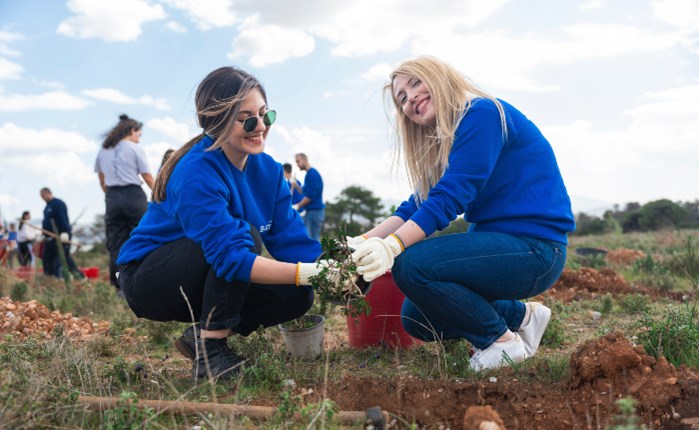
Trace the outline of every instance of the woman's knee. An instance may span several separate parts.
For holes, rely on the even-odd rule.
[[[421,260],[417,254],[408,249],[405,253],[399,256],[396,260],[391,270],[394,280],[401,289],[419,285],[423,283],[428,276],[422,260]]]
[[[408,300],[405,300],[401,312],[401,322],[405,330],[409,335],[422,341],[430,342],[435,340],[434,331],[430,328],[429,324],[426,320],[424,315],[413,303]]]

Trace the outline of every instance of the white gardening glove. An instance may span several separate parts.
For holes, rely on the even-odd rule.
[[[292,210],[293,209],[297,211],[301,210],[300,209],[298,204],[293,204],[292,206]]]
[[[69,234],[66,232],[62,232],[64,233],[60,233],[60,240],[62,243],[66,243],[70,242]]]
[[[329,276],[332,276],[334,261],[332,260],[322,260],[312,263],[297,263],[296,274],[296,286],[300,286],[311,285],[310,278],[319,274],[324,268],[329,267]]]
[[[368,239],[359,245],[352,255],[352,259],[357,263],[357,273],[362,275],[365,281],[370,282],[386,273],[392,266],[396,257],[401,254],[404,249],[402,242],[395,234],[391,234],[385,239],[374,237]]]
[[[358,235],[360,236],[350,237],[346,237],[346,242],[348,246],[348,247],[356,249],[359,245],[367,240],[367,237],[364,235]]]

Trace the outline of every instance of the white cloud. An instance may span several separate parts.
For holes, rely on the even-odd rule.
[[[31,177],[37,177],[44,178],[48,183],[61,185],[70,184],[81,184],[96,180],[91,167],[82,162],[78,154],[96,152],[98,144],[75,132],[68,132],[56,129],[49,129],[37,130],[19,127],[11,123],[5,123],[0,129],[0,151],[3,155],[0,159],[0,167],[18,169]]]
[[[303,31],[299,30],[286,28],[278,25],[259,25],[259,16],[254,16],[249,18],[240,26],[238,34],[232,42],[233,50],[228,54],[228,58],[233,60],[242,57],[249,57],[248,61],[252,66],[261,67],[268,65],[281,63],[290,58],[302,57],[312,52],[315,48],[315,40]]]
[[[389,78],[390,73],[396,68],[388,63],[380,63],[373,66],[367,71],[361,74],[361,78],[367,81],[374,82],[387,82]]]
[[[681,29],[693,32],[699,31],[699,3],[695,0],[656,0],[651,2],[652,9],[655,16],[659,20]]]
[[[13,33],[5,31],[0,30],[0,55],[9,56],[16,56],[20,55],[19,52],[14,50],[9,47],[9,43],[16,41],[24,38],[24,36],[18,33]]]
[[[152,107],[158,110],[171,110],[171,107],[164,98],[155,98],[150,95],[145,95],[135,98],[127,95],[116,89],[110,88],[83,89],[82,93],[90,97],[100,100],[118,104],[131,105],[142,105]]]
[[[96,142],[91,141],[78,133],[49,128],[50,129],[37,130],[20,127],[12,123],[5,123],[0,128],[0,150],[6,155],[9,153],[13,154],[30,153],[61,153],[65,152],[82,153],[93,151],[97,151],[98,146]]]
[[[699,84],[644,94],[639,105],[624,112],[631,121],[626,128],[607,130],[601,129],[588,121],[579,121],[569,124],[544,128],[544,133],[553,144],[570,194],[596,197],[606,201],[624,203],[633,200],[649,201],[661,198],[690,201],[696,199],[696,184],[699,180],[699,173],[695,165],[699,157],[699,132],[693,120],[699,116]]]
[[[695,55],[699,56],[699,20],[699,3],[695,0],[656,0],[651,3],[654,14],[657,19],[679,29],[682,34],[682,44],[691,52]]]
[[[507,0],[500,0],[485,2],[458,0],[448,0],[440,2],[438,7],[429,2],[392,0],[388,1],[356,0],[351,2],[337,3],[335,9],[321,17],[316,14],[315,24],[310,27],[311,33],[329,40],[335,44],[331,54],[348,57],[395,51],[420,34],[429,34],[438,29],[448,32],[456,32],[474,28],[482,23],[505,4]],[[390,17],[389,23],[385,17]],[[429,16],[429,20],[424,19]]]
[[[0,111],[9,112],[13,112],[28,111],[40,109],[53,110],[81,110],[88,106],[90,102],[86,100],[61,91],[53,91],[40,94],[18,94],[8,95],[0,92]]]
[[[233,26],[239,20],[233,10],[233,0],[208,0],[204,1],[196,0],[163,0],[163,3],[185,12],[199,29],[205,31],[214,28]]]
[[[165,117],[163,118],[154,118],[147,121],[146,126],[148,129],[152,129],[165,135],[173,139],[177,146],[177,148],[195,136],[194,134],[190,129],[188,125],[184,123],[179,123],[170,117]]]
[[[18,64],[2,57],[0,57],[0,80],[19,79],[21,74],[24,70],[24,68]]]
[[[46,154],[40,154],[28,156],[23,156],[11,157],[11,162],[22,166],[29,174],[42,177],[50,184],[64,185],[73,184],[84,184],[96,181],[96,176],[91,166],[87,166],[76,154],[69,152],[64,153]]]
[[[185,27],[181,24],[177,22],[173,21],[170,21],[166,24],[166,28],[176,33],[187,33],[187,28]]]
[[[93,38],[98,38],[108,41],[126,42],[136,40],[141,34],[141,27],[147,22],[165,19],[166,15],[160,4],[151,5],[148,0],[69,0],[67,6],[75,15],[68,18],[61,22],[57,29],[57,33],[65,36],[84,39]]]
[[[502,30],[490,30],[459,35],[450,33],[448,29],[444,30],[435,29],[430,38],[416,38],[411,45],[411,51],[415,56],[426,52],[450,62],[458,69],[464,71],[477,83],[487,88],[495,88],[537,92],[556,91],[557,87],[553,85],[538,83],[532,76],[534,72],[551,65],[563,65],[595,60],[610,59],[642,53],[655,52],[662,52],[682,42],[679,35],[672,33],[659,34],[627,25],[586,23],[570,26],[564,29],[565,36],[554,39],[549,37],[544,38],[529,34],[515,34]],[[465,49],[469,55],[463,54]]]
[[[599,9],[604,6],[605,1],[603,0],[588,0],[579,5],[578,9],[584,11],[595,10]]]

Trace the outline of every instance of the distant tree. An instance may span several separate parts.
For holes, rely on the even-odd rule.
[[[640,209],[641,215],[639,219],[639,224],[642,231],[657,230],[665,228],[676,228],[682,225],[685,221],[687,217],[687,212],[683,207],[667,199],[662,199],[656,201],[650,202],[646,204]]]
[[[334,202],[330,202],[326,204],[326,214],[325,231],[334,231],[341,225],[345,225],[349,235],[357,235],[374,227],[378,219],[383,217],[382,211],[383,207],[378,197],[375,197],[371,191],[360,186],[353,185],[343,189]]]
[[[576,231],[572,234],[580,236],[595,234],[600,234],[605,232],[605,221],[601,218],[592,216],[582,212],[577,215],[576,220]]]
[[[622,228],[625,233],[641,231],[640,220],[641,216],[641,212],[640,208],[635,210],[629,211],[624,213],[621,224]]]
[[[696,200],[692,202],[686,202],[682,204],[683,208],[686,210],[687,216],[686,222],[683,225],[683,227],[692,228],[699,228],[699,200]]]

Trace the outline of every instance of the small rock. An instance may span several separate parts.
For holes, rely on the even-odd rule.
[[[283,381],[283,386],[285,387],[292,388],[292,389],[296,387],[296,383],[294,379],[288,379]]]
[[[591,311],[590,314],[593,320],[599,320],[601,319],[602,315],[600,312],[596,311]]]
[[[498,382],[497,381],[497,378],[493,376],[492,375],[489,379],[489,382],[494,383]]]

